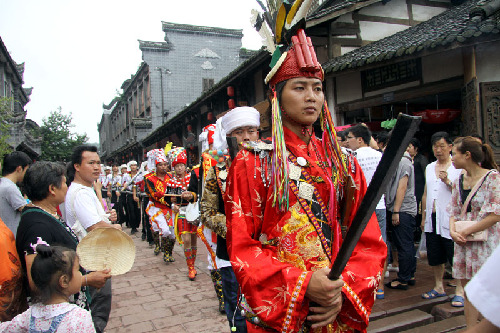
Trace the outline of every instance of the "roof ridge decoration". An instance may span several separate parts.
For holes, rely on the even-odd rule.
[[[172,49],[172,44],[169,42],[163,42],[145,41],[138,39],[139,45],[139,49],[142,51],[146,50],[167,51]]]
[[[336,58],[330,60],[323,65],[326,74],[338,72],[363,66],[369,64],[385,61],[393,58],[411,55],[426,50],[455,43],[463,43],[470,39],[489,34],[498,34],[500,30],[500,0],[481,1],[475,0],[470,0],[451,8],[437,15],[426,21],[380,40],[361,47]]]
[[[230,36],[241,38],[243,37],[243,29],[232,29],[216,27],[191,25],[189,24],[184,24],[169,22],[162,21],[162,30],[166,33],[169,31],[174,32],[172,31],[183,33],[197,33],[212,34]]]

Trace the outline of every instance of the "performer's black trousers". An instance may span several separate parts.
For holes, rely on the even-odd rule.
[[[127,213],[127,217],[130,228],[135,229],[139,228],[140,220],[140,213],[139,206],[138,208],[139,203],[134,201],[133,199],[133,195],[131,194],[126,194]]]

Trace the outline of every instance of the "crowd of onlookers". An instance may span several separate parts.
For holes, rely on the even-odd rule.
[[[384,288],[406,290],[415,284],[416,257],[425,254],[434,274],[434,287],[422,295],[423,300],[446,296],[443,279],[455,279],[447,284],[455,287],[455,292],[450,301],[453,307],[464,307],[468,327],[474,326],[478,319],[478,310],[491,309],[493,301],[485,303],[477,297],[470,295],[471,291],[490,286],[484,281],[477,287],[464,288],[478,272],[500,243],[500,180],[499,169],[490,146],[484,143],[480,136],[457,137],[453,140],[447,132],[435,132],[429,140],[433,156],[424,157],[422,143],[416,138],[412,139],[385,193],[385,197],[378,204],[375,211],[384,239],[389,247],[384,276],[389,277],[389,271],[397,271],[397,278],[386,283],[381,283],[376,293],[376,299],[385,299]],[[344,130],[338,136],[340,145],[354,152],[369,184],[391,135],[384,131],[375,137],[363,123]],[[492,289],[488,298],[495,300],[497,310],[499,291]],[[468,221],[464,228],[463,223],[458,221]]]
[[[425,250],[428,263],[433,269],[435,287],[421,295],[424,300],[447,296],[443,278],[454,278],[455,292],[450,304],[455,307],[464,307],[468,326],[472,327],[478,320],[478,309],[487,319],[482,325],[499,325],[492,309],[498,309],[499,294],[494,281],[499,268],[493,260],[499,256],[497,248],[500,240],[500,175],[491,148],[478,137],[459,137],[452,140],[447,132],[436,132],[430,139],[432,156],[422,155],[423,147],[417,138],[412,139],[375,212],[383,238],[389,249],[382,280],[375,295],[377,299],[385,298],[384,288],[407,290],[416,283],[417,255]],[[83,146],[75,150],[68,168],[58,163],[33,161],[23,152],[14,152],[4,157],[0,182],[0,281],[0,322],[6,322],[15,318],[20,326],[31,320],[38,329],[45,329],[43,318],[58,318],[57,323],[62,327],[81,324],[81,331],[102,331],[108,319],[111,301],[110,270],[89,273],[80,271],[75,253],[76,245],[87,232],[117,219],[116,211],[102,205],[101,192],[93,188],[101,173],[100,161],[95,147]],[[358,124],[338,133],[339,145],[355,156],[369,185],[391,135],[384,132],[374,136],[364,124]],[[99,182],[110,188],[119,186],[117,165]],[[30,289],[40,291],[44,306],[28,306]],[[129,201],[111,198],[116,208],[124,206],[135,207],[135,192]],[[74,308],[74,303],[85,309],[91,309],[92,316]],[[383,277],[389,278],[389,271],[397,272],[397,278],[386,282]],[[131,233],[137,233],[138,223],[130,221]],[[64,245],[62,250],[50,245]],[[136,212],[138,221],[140,212]]]

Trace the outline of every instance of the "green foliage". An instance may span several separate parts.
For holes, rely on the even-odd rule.
[[[8,142],[10,137],[10,130],[11,126],[10,124],[10,120],[12,116],[12,111],[11,107],[12,103],[12,98],[1,97],[0,100],[0,160],[3,160],[3,156],[11,152],[12,150]]]
[[[88,140],[86,133],[82,134],[73,133],[70,129],[76,126],[72,124],[72,114],[64,115],[60,107],[58,110],[51,112],[49,116],[43,119],[43,123],[40,128],[40,132],[43,137],[41,159],[48,161],[57,161],[66,162],[70,160],[73,149],[77,146],[86,143]]]

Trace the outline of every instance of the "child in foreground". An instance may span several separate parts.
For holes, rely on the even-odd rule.
[[[90,313],[74,304],[69,303],[70,296],[78,292],[81,286],[82,275],[79,269],[79,259],[75,251],[62,247],[39,244],[36,248],[37,255],[34,260],[31,271],[33,281],[37,289],[35,303],[26,311],[16,316],[12,321],[0,323],[0,332],[27,332],[31,333],[40,332],[48,333],[61,332],[95,332],[95,330]]]

